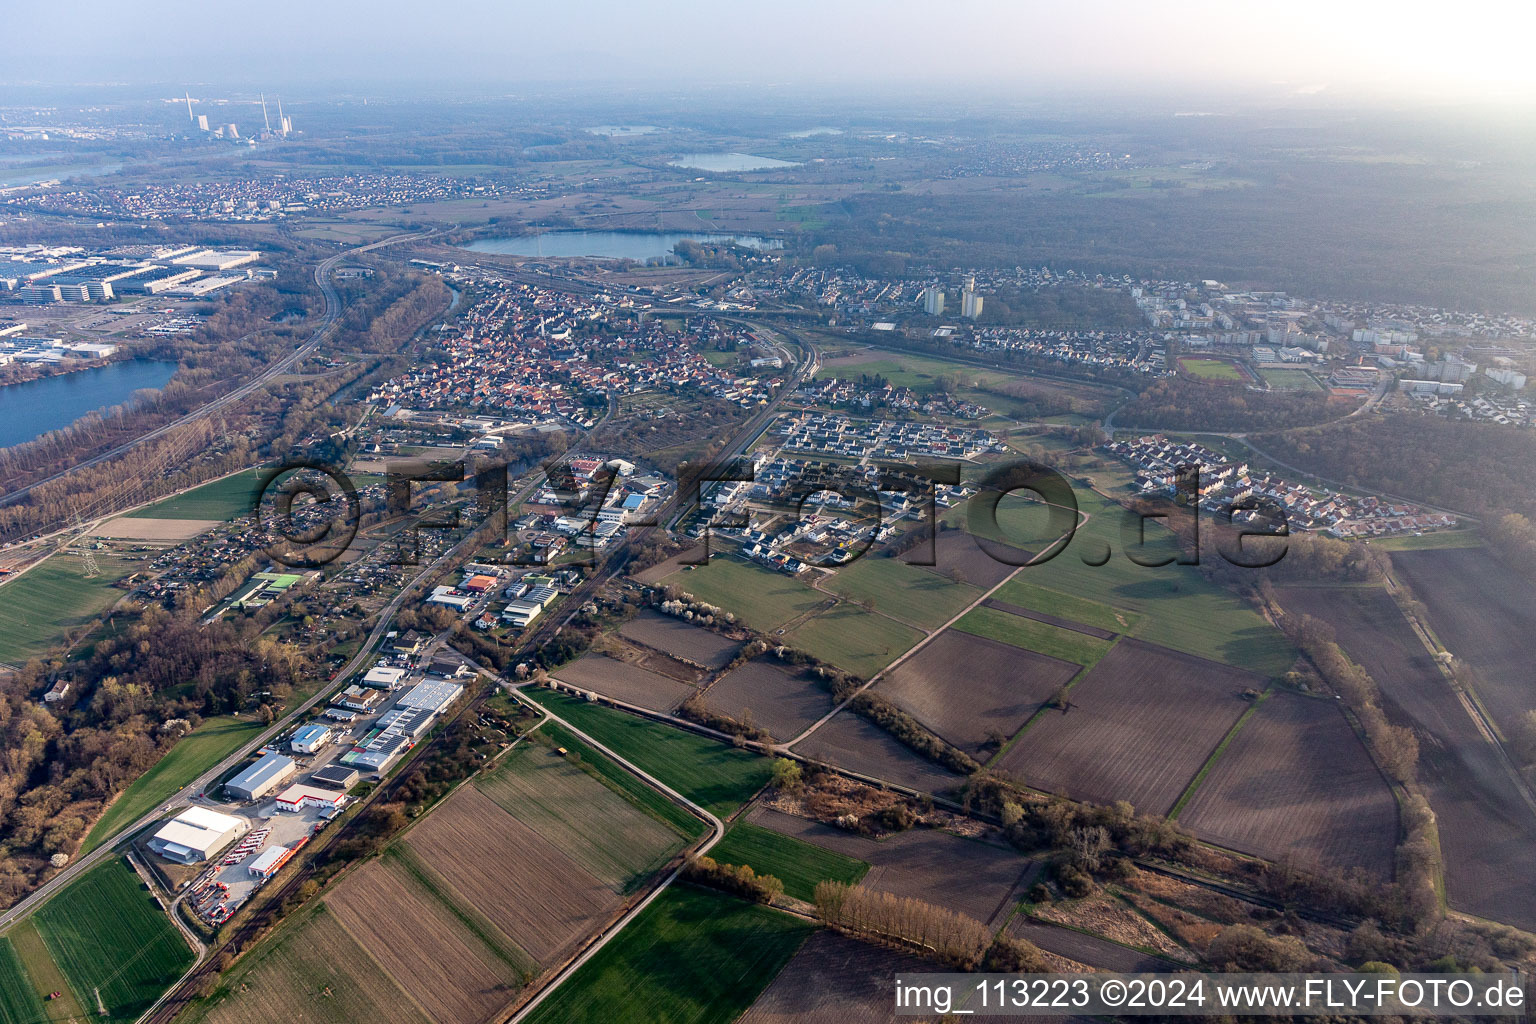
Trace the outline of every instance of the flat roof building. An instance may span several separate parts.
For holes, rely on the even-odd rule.
[[[293,751],[304,754],[310,754],[324,747],[331,739],[333,734],[330,727],[316,723],[310,723],[297,730],[290,741],[290,745]]]
[[[195,864],[212,858],[248,829],[248,824],[244,819],[214,811],[203,807],[194,806],[186,809],[157,831],[148,844],[151,850],[168,860],[183,864]]]
[[[340,764],[330,764],[312,773],[310,777],[312,782],[325,787],[345,791],[351,788],[358,781],[359,773],[355,770]]]
[[[332,790],[296,784],[289,787],[276,797],[277,810],[289,812],[298,812],[307,806],[326,807],[340,807],[347,800],[344,793]]]
[[[225,783],[224,788],[226,793],[236,798],[251,801],[256,800],[272,792],[294,775],[297,769],[294,760],[285,756],[269,752]]]

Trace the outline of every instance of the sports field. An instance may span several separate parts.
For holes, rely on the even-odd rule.
[[[259,497],[262,470],[252,469],[197,487],[178,495],[167,498],[131,513],[130,518],[205,520],[224,521],[251,514]]]
[[[1292,391],[1311,391],[1322,390],[1322,386],[1307,371],[1300,369],[1276,368],[1261,368],[1258,372],[1262,380],[1275,390]]]
[[[121,859],[113,859],[91,869],[42,907],[35,916],[36,926],[80,1003],[91,1012],[105,1006],[104,1020],[132,1022],[191,965],[194,956],[183,938],[131,868]]]
[[[66,552],[52,557],[0,587],[0,662],[21,663],[62,643],[67,630],[88,625],[126,594],[112,585],[141,564],[100,552],[93,553],[102,575],[87,579],[80,554]]]
[[[222,716],[206,720],[193,732],[182,739],[158,762],[117,797],[87,835],[81,853],[87,852],[109,839],[120,829],[143,815],[231,753],[243,743],[254,738],[264,726],[256,717],[237,718]]]
[[[800,919],[711,890],[685,885],[672,885],[526,1018],[530,1024],[726,1024],[741,1016],[816,928]]]
[[[762,632],[771,632],[790,620],[832,600],[793,578],[732,556],[713,554],[708,565],[681,570],[665,578],[664,584],[677,586],[701,601],[714,604],[733,612],[747,625]]]
[[[698,735],[544,689],[531,689],[527,694],[571,723],[578,729],[691,800],[720,816],[729,815],[767,783],[771,772],[769,760]]]
[[[759,874],[773,875],[783,881],[786,895],[811,902],[816,884],[827,879],[852,885],[862,879],[869,869],[868,863],[744,821],[738,821],[708,855],[719,862],[737,865],[748,865]]]
[[[1201,380],[1238,383],[1247,379],[1234,363],[1223,359],[1184,356],[1178,358],[1177,362],[1181,370],[1188,375]]]

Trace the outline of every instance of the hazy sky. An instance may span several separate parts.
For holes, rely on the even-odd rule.
[[[15,3],[0,19],[0,81],[84,84],[130,81],[282,88],[322,82],[373,88],[393,80],[462,85],[610,81],[646,85],[704,81],[792,86],[976,85],[1002,92],[1048,86],[1115,90],[1126,86],[1250,90],[1301,95],[1370,93],[1412,97],[1536,99],[1536,2],[1524,0],[1442,2],[1321,0],[1189,0],[1182,2],[1106,0],[760,0],[570,0],[541,3],[481,0],[274,0],[236,5],[200,0],[72,0],[66,5]]]

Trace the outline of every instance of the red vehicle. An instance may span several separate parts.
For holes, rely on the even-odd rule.
[[[48,997],[49,1000],[55,1000],[61,998],[62,992],[57,990],[50,993]]]

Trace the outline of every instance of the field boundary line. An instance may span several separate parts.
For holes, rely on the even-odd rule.
[[[1273,690],[1268,688],[1246,708],[1207,758],[1168,813],[1168,820],[1175,821],[1221,756],[1248,720],[1256,714],[1263,703],[1268,700]]]

